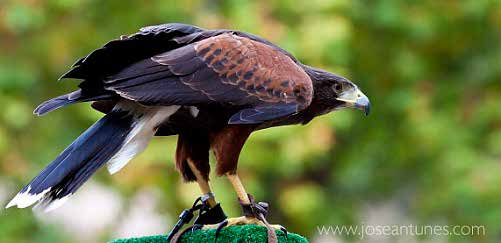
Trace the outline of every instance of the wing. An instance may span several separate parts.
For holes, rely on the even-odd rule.
[[[230,123],[257,123],[293,114],[307,107],[311,101],[313,92],[311,79],[299,65],[286,53],[274,46],[229,31],[220,33],[214,36],[196,41],[204,33],[183,37],[184,41],[188,38],[191,43],[179,48],[140,61],[107,78],[103,81],[105,89],[115,92],[124,98],[134,100],[147,105],[204,105],[214,103],[227,105],[242,106],[242,110],[230,118]]]
[[[119,39],[113,40],[86,56],[77,61],[69,71],[59,78],[62,79],[67,78],[84,79],[79,85],[80,89],[74,92],[54,98],[43,103],[36,108],[34,113],[40,115],[45,114],[55,109],[71,104],[88,101],[97,101],[96,106],[102,107],[98,104],[102,102],[97,100],[116,100],[119,96],[104,89],[102,79],[119,71],[139,61],[157,54],[183,46],[185,43],[176,40],[176,38],[182,38],[186,42],[202,37],[196,33],[213,33],[191,25],[181,24],[174,23],[145,27],[138,32],[129,36],[123,36]]]
[[[183,45],[173,40],[173,39],[196,33],[205,31],[206,30],[190,25],[175,23],[152,26],[141,28],[139,32],[128,36],[122,36],[118,39],[110,41],[100,48],[95,50],[88,55],[78,60],[68,72],[63,75],[60,79],[67,78],[72,78],[88,80],[94,80],[102,78],[117,72],[125,67],[143,59],[159,53],[174,49]]]

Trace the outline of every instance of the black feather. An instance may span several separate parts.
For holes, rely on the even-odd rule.
[[[38,194],[50,188],[42,200],[41,205],[45,206],[54,200],[62,198],[73,193],[99,168],[110,159],[120,148],[128,134],[133,128],[133,117],[124,111],[113,111],[105,116],[88,129],[82,134],[21,191],[25,192],[29,190],[29,194]]]
[[[77,90],[77,91],[54,98],[44,102],[37,107],[33,112],[34,114],[39,115],[43,115],[49,112],[67,105],[73,104],[81,102],[93,101],[109,99],[113,98],[114,96],[113,94],[107,93],[91,95],[87,95],[83,94],[81,90]]]
[[[60,79],[66,78],[87,79],[101,79],[107,77],[136,62],[160,53],[183,46],[185,44],[180,44],[173,40],[176,37],[180,37],[202,31],[204,30],[193,25],[179,24],[165,24],[154,26],[144,27],[137,33],[125,38],[113,40],[76,62],[71,70],[64,74]]]

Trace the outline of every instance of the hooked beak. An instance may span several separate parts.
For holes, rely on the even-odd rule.
[[[353,88],[355,89],[348,90],[344,92],[338,97],[335,99],[337,100],[345,102],[345,103],[347,107],[352,107],[361,110],[365,112],[365,115],[369,115],[370,111],[370,102],[367,96],[361,92],[358,88]]]

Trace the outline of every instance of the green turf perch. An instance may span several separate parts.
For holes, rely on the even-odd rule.
[[[218,238],[218,243],[233,242],[267,242],[267,231],[265,227],[254,225],[245,225],[241,226],[233,226],[222,229]],[[181,243],[196,242],[214,242],[215,229],[210,229],[206,230],[199,230],[192,232],[186,232],[182,237],[180,241]],[[159,235],[157,236],[150,236],[138,238],[121,239],[112,241],[109,243],[168,243],[167,239],[167,235]],[[279,242],[302,243],[306,243],[308,242],[304,237],[290,232],[287,239],[282,231],[276,231]]]

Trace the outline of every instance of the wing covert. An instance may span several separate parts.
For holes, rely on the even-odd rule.
[[[272,46],[243,37],[229,33],[225,33],[220,35],[203,40],[194,45],[198,57],[200,57],[210,69],[217,73],[223,83],[238,86],[249,94],[255,96],[259,99],[265,102],[276,103],[280,102],[287,103],[295,103],[302,108],[308,106],[311,101],[312,95],[312,85],[311,80],[304,70],[288,56]]]

